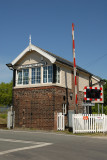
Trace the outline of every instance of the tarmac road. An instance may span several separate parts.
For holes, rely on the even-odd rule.
[[[107,138],[100,137],[100,138],[95,137],[75,136],[71,135],[57,134],[49,132],[29,131],[21,131],[9,130],[11,131],[5,130],[0,130],[0,160],[107,160]]]

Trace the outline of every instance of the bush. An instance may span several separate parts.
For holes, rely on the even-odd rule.
[[[92,106],[92,114],[98,114],[98,104],[95,104],[95,106]],[[103,106],[103,114],[106,114],[107,116],[107,106]],[[99,104],[100,115],[101,113],[102,115],[102,104]]]

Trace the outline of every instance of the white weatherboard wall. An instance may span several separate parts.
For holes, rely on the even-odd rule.
[[[94,86],[94,87],[98,87],[99,88],[100,87],[99,84],[97,84],[96,83],[100,82],[94,78],[92,78],[91,77],[92,83]],[[94,84],[95,84],[96,84],[95,86]]]
[[[48,65],[51,65],[51,62],[49,60],[42,56],[38,53],[34,51],[30,51],[32,52],[29,52],[17,62],[17,64],[16,65],[19,69],[20,65],[24,65],[36,63],[40,63],[41,61],[41,57],[43,57],[43,61],[47,62]]]
[[[60,67],[60,83],[53,84],[51,83],[46,83],[46,84],[42,82],[39,84],[35,84],[21,85],[17,85],[16,88],[20,88],[33,87],[48,86],[55,85],[63,87],[67,88],[66,87],[68,87],[70,89],[72,89],[72,80],[71,69],[69,67],[65,67],[65,66],[61,64],[59,66],[59,63],[56,63],[56,65]],[[41,57],[43,57],[43,61],[47,62],[47,65],[52,65],[52,63],[46,58],[42,56],[38,53],[35,51],[30,51],[22,57],[17,63],[16,65],[16,69],[20,69],[20,66],[25,65],[39,63],[41,63]],[[41,66],[41,79],[43,76],[43,69]],[[31,67],[29,70],[31,76]],[[16,74],[16,80],[17,78],[17,72]],[[31,80],[31,77],[30,78]]]
[[[79,91],[83,91],[85,86],[89,86],[89,76],[88,75],[83,73],[79,73]]]
[[[67,88],[72,89],[72,79],[71,70],[68,68],[66,68],[62,66],[61,69],[61,86],[64,87],[69,87]]]

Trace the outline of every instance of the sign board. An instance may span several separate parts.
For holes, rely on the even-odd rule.
[[[94,118],[97,120],[103,120],[103,117],[102,116],[98,116]]]
[[[99,87],[86,87],[88,86],[84,87],[84,100],[87,101],[92,101],[94,103],[103,103],[103,86]]]
[[[104,119],[104,117],[100,116],[99,116],[95,117],[95,119],[96,123],[101,124],[102,124],[102,123]]]
[[[83,103],[82,106],[95,106],[95,104],[93,103]]]
[[[20,66],[20,68],[26,68],[33,67],[37,67],[42,66],[47,64],[47,62],[40,62],[42,63],[37,63],[24,65]]]
[[[83,116],[83,120],[88,120],[88,116]]]

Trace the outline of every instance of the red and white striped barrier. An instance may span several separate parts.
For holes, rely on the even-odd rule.
[[[74,70],[74,76],[75,90],[75,103],[77,106],[77,84],[76,71],[76,66],[75,53],[75,48],[74,35],[74,24],[72,22],[72,36],[73,50],[73,56]]]
[[[84,87],[84,100],[85,100],[89,101],[87,100],[92,101],[100,101],[98,102],[103,101],[103,88],[101,86],[100,88],[96,87]],[[100,99],[96,99],[88,98],[86,96],[86,90],[89,89],[97,89],[95,90],[99,89],[101,91],[100,95]]]

